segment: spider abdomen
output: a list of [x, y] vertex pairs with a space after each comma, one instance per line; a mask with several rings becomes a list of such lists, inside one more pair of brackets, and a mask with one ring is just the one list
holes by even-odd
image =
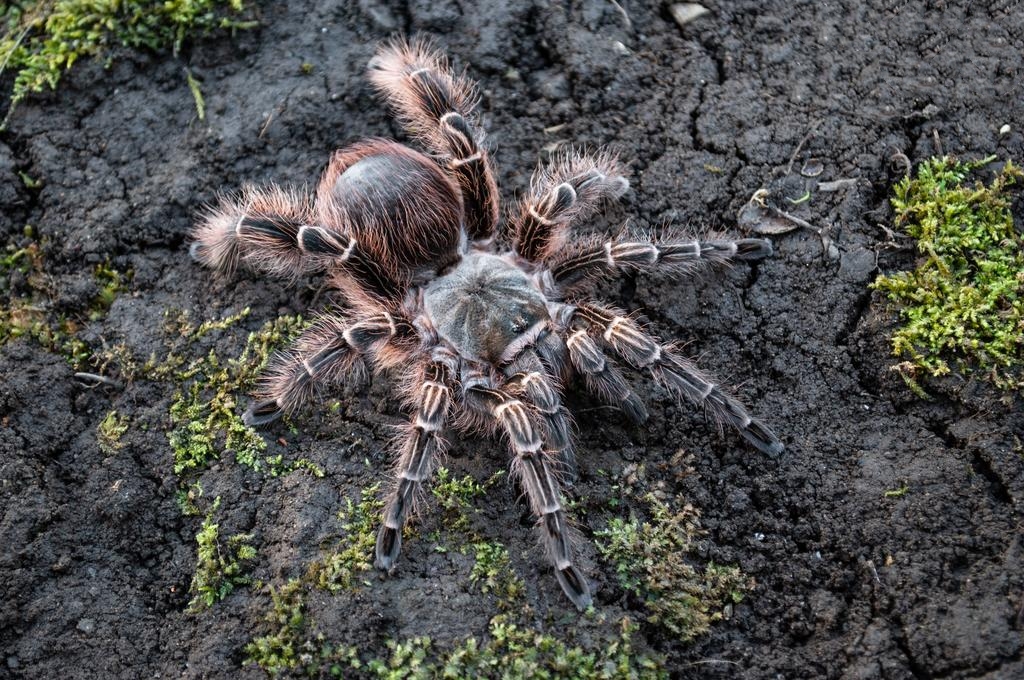
[[430, 283], [424, 291], [424, 305], [440, 336], [465, 357], [499, 364], [515, 355], [521, 347], [533, 341], [550, 320], [546, 300], [527, 274], [500, 256], [483, 253], [474, 253], [465, 257], [454, 270]]
[[453, 180], [425, 155], [395, 142], [384, 140], [370, 140], [336, 152], [324, 173], [318, 190], [316, 212], [321, 222], [331, 225], [356, 239], [361, 247], [372, 253], [401, 280], [426, 266], [435, 271], [457, 259], [463, 218], [461, 193]]

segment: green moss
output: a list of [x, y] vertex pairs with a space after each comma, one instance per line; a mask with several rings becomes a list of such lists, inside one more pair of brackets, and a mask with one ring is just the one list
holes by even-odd
[[176, 500], [183, 515], [188, 516], [197, 516], [202, 513], [197, 504], [203, 494], [203, 490], [199, 481], [195, 481], [186, 489], [179, 489], [176, 493]]
[[194, 596], [189, 607], [194, 611], [209, 607], [228, 596], [236, 588], [250, 583], [251, 579], [245, 572], [245, 563], [255, 558], [257, 550], [250, 544], [252, 534], [237, 534], [230, 537], [223, 544], [219, 539], [219, 525], [212, 520], [220, 504], [219, 496], [207, 514], [196, 537], [197, 547], [197, 565], [190, 589]]
[[914, 271], [879, 276], [873, 285], [897, 305], [903, 324], [892, 337], [893, 353], [907, 360], [898, 367], [911, 383], [919, 371], [933, 377], [951, 372], [951, 362], [964, 372], [977, 368], [998, 386], [1009, 390], [1024, 387], [1021, 368], [1024, 357], [1024, 239], [1013, 223], [1008, 188], [1024, 176], [1020, 169], [1008, 161], [989, 186], [966, 182], [970, 173], [990, 163], [995, 157], [967, 164], [946, 157], [929, 159], [919, 167], [915, 177], [907, 177], [894, 187], [893, 205], [897, 226], [916, 239], [923, 257]]
[[42, 271], [42, 254], [39, 246], [36, 242], [32, 242], [20, 248], [13, 244], [9, 244], [5, 247], [3, 255], [0, 259], [0, 276], [6, 277], [13, 271], [17, 271], [23, 274]]
[[109, 309], [119, 293], [123, 291], [133, 276], [132, 270], [122, 273], [112, 267], [108, 263], [95, 266], [94, 279], [99, 290], [90, 307], [89, 314], [89, 320], [94, 321], [101, 319]]
[[[5, 246], [0, 262], [0, 291], [4, 298], [4, 304], [0, 305], [0, 345], [17, 338], [26, 336], [33, 337], [38, 334], [45, 325], [46, 318], [43, 305], [43, 258], [41, 246], [34, 241], [20, 247], [12, 242]], [[27, 279], [30, 295], [16, 295], [10, 286], [10, 276], [18, 274]]]
[[909, 490], [909, 484], [903, 483], [900, 487], [890, 490], [886, 490], [883, 495], [887, 498], [898, 498], [904, 496]]
[[116, 410], [111, 410], [97, 428], [97, 439], [101, 450], [108, 455], [113, 454], [123, 448], [123, 444], [120, 440], [129, 427], [127, 417], [119, 415]]
[[[194, 361], [175, 375], [176, 379], [184, 383], [171, 405], [170, 414], [174, 428], [168, 435], [174, 458], [175, 475], [204, 468], [225, 451], [231, 451], [237, 462], [260, 472], [266, 465], [262, 455], [266, 448], [266, 440], [242, 421], [237, 398], [249, 391], [275, 348], [283, 345], [298, 333], [303, 325], [301, 317], [282, 317], [264, 325], [260, 330], [249, 334], [244, 350], [237, 359], [224, 362], [212, 350], [204, 357]], [[207, 322], [196, 328], [190, 326], [182, 330], [191, 342], [213, 330], [225, 328], [245, 317], [248, 309], [239, 314], [216, 322]], [[148, 377], [162, 376], [161, 365], [147, 366], [142, 371]], [[168, 365], [180, 366], [181, 362], [168, 358]]]
[[81, 370], [87, 366], [93, 353], [89, 345], [77, 337], [79, 325], [70, 319], [61, 316], [53, 326], [47, 324], [46, 315], [38, 307], [18, 305], [9, 309], [0, 321], [0, 345], [9, 340], [24, 337], [31, 338], [47, 351], [62, 357], [76, 370]]
[[525, 592], [525, 584], [512, 570], [507, 549], [498, 542], [477, 542], [471, 545], [476, 559], [470, 575], [470, 581], [479, 587], [482, 593], [493, 594], [498, 600], [500, 608], [506, 610], [523, 599]]
[[652, 496], [647, 496], [653, 518], [649, 521], [612, 519], [606, 529], [596, 532], [598, 549], [614, 566], [621, 586], [641, 598], [645, 604], [650, 622], [662, 626], [685, 642], [706, 632], [712, 623], [723, 618], [726, 605], [739, 602], [754, 584], [736, 568], [710, 564], [700, 571], [688, 561], [695, 548], [695, 542], [701, 531], [696, 510], [689, 506], [675, 512]]
[[306, 620], [303, 611], [305, 604], [305, 591], [300, 579], [292, 579], [279, 588], [268, 587], [273, 604], [271, 612], [267, 615], [266, 621], [274, 631], [270, 634], [256, 638], [244, 648], [246, 656], [244, 663], [258, 665], [272, 676], [276, 676], [284, 671], [296, 668], [311, 646], [305, 638], [306, 628]]
[[205, 100], [202, 94], [200, 83], [193, 75], [190, 69], [186, 69], [186, 80], [193, 97], [198, 119], [202, 122], [205, 118], [205, 108], [206, 110]]
[[359, 503], [346, 498], [346, 507], [338, 516], [343, 534], [337, 545], [328, 555], [310, 566], [308, 576], [311, 582], [319, 588], [334, 592], [355, 588], [361, 574], [371, 569], [377, 531], [384, 505], [377, 497], [379, 484], [362, 489]]
[[305, 618], [303, 612], [305, 597], [303, 586], [299, 579], [292, 579], [279, 588], [269, 587], [269, 591], [272, 601], [272, 609], [265, 618], [273, 632], [265, 636], [255, 638], [244, 648], [246, 664], [255, 664], [274, 677], [285, 670], [295, 668], [299, 662], [300, 649], [303, 642], [302, 636], [305, 630]]
[[[93, 357], [92, 348], [77, 336], [81, 328], [80, 319], [97, 320], [103, 316], [131, 273], [121, 274], [107, 265], [101, 265], [93, 272], [99, 291], [87, 310], [78, 310], [70, 315], [55, 315], [50, 312], [57, 296], [52, 279], [46, 275], [43, 266], [45, 243], [30, 242], [21, 247], [11, 244], [7, 245], [0, 260], [0, 294], [4, 294], [6, 304], [0, 305], [0, 345], [18, 338], [29, 338], [50, 352], [63, 356], [74, 369], [83, 370], [89, 365]], [[10, 290], [9, 278], [16, 272], [24, 276], [27, 282], [23, 293], [16, 295]], [[31, 238], [33, 231], [30, 226], [25, 226], [26, 237]]]
[[[475, 558], [469, 580], [480, 591], [497, 598], [502, 613], [492, 619], [484, 636], [441, 646], [424, 637], [387, 641], [388, 653], [382, 658], [368, 658], [367, 653], [346, 644], [331, 644], [309, 616], [304, 605], [315, 587], [338, 593], [357, 587], [362, 574], [370, 569], [383, 504], [377, 500], [378, 485], [362, 489], [359, 500], [349, 499], [339, 516], [342, 536], [336, 547], [324, 558], [313, 563], [301, 577], [270, 591], [273, 606], [266, 618], [270, 630], [245, 646], [245, 663], [257, 665], [273, 677], [284, 674], [293, 677], [439, 678], [663, 678], [668, 676], [662, 658], [634, 651], [631, 641], [637, 627], [626, 618], [616, 627], [606, 626], [600, 614], [589, 614], [586, 635], [579, 641], [571, 628], [562, 636], [542, 631], [527, 623], [535, 618], [524, 600], [525, 584], [512, 572], [508, 550], [499, 543], [476, 540], [465, 546]], [[446, 471], [439, 473], [441, 505], [457, 516], [464, 515], [470, 500], [481, 494], [494, 478], [480, 485], [469, 478], [455, 479]], [[719, 591], [739, 598], [746, 583], [735, 584], [734, 571], [710, 565], [706, 578], [717, 582]], [[733, 594], [724, 583], [737, 587]], [[463, 536], [475, 537], [472, 532], [462, 531]], [[665, 549], [678, 547], [678, 541]]]
[[430, 489], [442, 513], [444, 526], [455, 531], [466, 531], [469, 526], [469, 518], [468, 513], [472, 506], [473, 499], [483, 496], [488, 488], [495, 482], [499, 475], [494, 476], [482, 485], [467, 474], [461, 479], [454, 478], [446, 467], [439, 467], [436, 472], [430, 485]]
[[304, 613], [307, 590], [301, 579], [292, 579], [279, 588], [268, 587], [273, 605], [265, 620], [273, 632], [254, 639], [244, 647], [245, 658], [243, 663], [257, 665], [272, 677], [285, 673], [310, 677], [349, 677], [349, 670], [362, 667], [356, 648], [343, 644], [330, 644], [322, 633], [313, 633], [310, 629], [310, 623]]
[[623, 621], [617, 637], [593, 641], [587, 646], [575, 646], [550, 634], [512, 622], [505, 614], [491, 619], [487, 639], [481, 643], [474, 637], [449, 650], [436, 650], [430, 638], [415, 638], [401, 642], [392, 641], [387, 644], [392, 653], [387, 660], [372, 659], [367, 665], [374, 677], [391, 680], [449, 678], [537, 678], [549, 680], [574, 680], [667, 678], [668, 674], [658, 660], [648, 656], [636, 654], [632, 648], [632, 638], [635, 628], [627, 619]]
[[585, 645], [516, 622], [507, 614], [495, 616], [490, 622], [486, 636], [482, 641], [474, 637], [453, 646], [438, 647], [427, 636], [387, 642], [388, 656], [364, 661], [354, 646], [330, 643], [308, 618], [305, 611], [308, 592], [302, 579], [292, 579], [279, 588], [269, 587], [273, 607], [264, 619], [272, 632], [254, 639], [244, 647], [245, 664], [256, 664], [274, 678], [284, 673], [294, 677], [359, 677], [389, 679], [534, 678], [553, 680], [640, 680], [668, 678], [663, 659], [633, 650], [632, 639], [637, 627], [628, 619], [623, 619], [616, 630], [588, 636]]
[[71, 318], [61, 316], [51, 323], [45, 308], [45, 302], [38, 298], [34, 297], [26, 299], [11, 299], [9, 305], [0, 308], [0, 346], [18, 338], [29, 338], [49, 352], [62, 356], [75, 370], [83, 370], [89, 363], [94, 353], [87, 343], [77, 337], [81, 326]]
[[82, 58], [108, 56], [111, 48], [119, 45], [131, 48], [177, 52], [189, 36], [205, 34], [216, 29], [242, 29], [254, 27], [256, 22], [241, 20], [242, 0], [17, 0], [0, 6], [0, 69], [9, 68], [16, 70], [11, 100], [12, 108], [29, 93], [55, 88], [64, 72]]
[[266, 456], [264, 460], [266, 467], [266, 471], [270, 476], [275, 477], [286, 475], [298, 470], [305, 470], [311, 475], [316, 478], [323, 478], [325, 474], [322, 468], [312, 461], [306, 458], [300, 458], [293, 461], [285, 460], [282, 454], [271, 456]]

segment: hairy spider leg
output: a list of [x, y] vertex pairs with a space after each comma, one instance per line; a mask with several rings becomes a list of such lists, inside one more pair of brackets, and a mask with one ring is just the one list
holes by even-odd
[[247, 187], [237, 199], [227, 198], [209, 212], [193, 232], [195, 240], [189, 252], [196, 261], [229, 274], [242, 262], [255, 270], [294, 280], [309, 272], [332, 267], [349, 272], [367, 293], [381, 303], [396, 304], [401, 292], [397, 282], [351, 237], [335, 229], [313, 223], [308, 198], [272, 186], [263, 188]]
[[259, 399], [251, 405], [242, 418], [248, 426], [265, 425], [287, 413], [292, 413], [309, 400], [319, 389], [339, 383], [359, 371], [361, 358], [371, 358], [385, 345], [392, 344], [398, 347], [408, 347], [417, 342], [417, 332], [408, 320], [383, 312], [356, 321], [350, 325], [345, 319], [331, 315], [323, 315], [295, 341], [287, 351], [277, 354], [263, 374], [259, 391]]
[[671, 235], [658, 241], [615, 238], [573, 244], [550, 259], [550, 267], [555, 284], [564, 290], [599, 275], [625, 271], [646, 271], [665, 269], [675, 273], [690, 274], [704, 267], [727, 264], [732, 261], [756, 261], [772, 255], [772, 247], [769, 241], [762, 239], [703, 241], [694, 239], [684, 240]]
[[572, 319], [595, 338], [599, 338], [629, 364], [639, 369], [648, 369], [657, 381], [673, 392], [708, 410], [719, 424], [727, 423], [756, 448], [771, 456], [777, 456], [783, 451], [784, 445], [763, 422], [752, 417], [740, 402], [723, 390], [691, 362], [681, 357], [669, 347], [645, 332], [624, 313], [592, 303], [584, 303], [577, 307]]
[[593, 602], [586, 578], [573, 563], [573, 554], [568, 523], [560, 502], [559, 484], [552, 470], [548, 455], [544, 452], [542, 439], [526, 404], [504, 390], [493, 386], [488, 378], [478, 374], [464, 381], [463, 403], [471, 410], [488, 417], [499, 425], [508, 436], [514, 455], [513, 472], [520, 481], [541, 529], [547, 552], [555, 567], [556, 576], [564, 592], [579, 609], [585, 609]]
[[601, 202], [618, 198], [629, 188], [629, 183], [624, 177], [615, 156], [608, 152], [590, 155], [574, 150], [570, 150], [557, 156], [548, 164], [539, 168], [533, 175], [529, 192], [519, 203], [511, 222], [513, 249], [521, 256], [533, 262], [540, 262], [550, 257], [564, 246], [572, 223], [593, 214]]
[[398, 39], [381, 47], [369, 65], [369, 79], [394, 110], [399, 120], [413, 136], [431, 152], [438, 155], [457, 181], [462, 193], [466, 234], [471, 241], [492, 239], [499, 218], [499, 196], [489, 155], [484, 145], [484, 131], [475, 121], [474, 110], [478, 102], [475, 84], [463, 75], [454, 74], [445, 58], [423, 40], [406, 41]]
[[520, 397], [533, 407], [543, 420], [547, 436], [546, 443], [549, 451], [559, 463], [559, 471], [564, 481], [575, 478], [575, 458], [573, 450], [571, 427], [571, 417], [562, 405], [557, 385], [553, 382], [535, 349], [529, 345], [512, 361], [503, 367], [503, 371], [508, 378], [505, 389], [516, 396]]
[[619, 407], [633, 423], [640, 424], [647, 420], [648, 412], [643, 402], [632, 390], [620, 370], [589, 335], [587, 330], [572, 330], [565, 341], [573, 366], [583, 377], [587, 389], [598, 396], [603, 402]]
[[400, 451], [396, 468], [398, 481], [389, 496], [384, 512], [375, 547], [375, 567], [390, 572], [394, 567], [401, 550], [403, 528], [422, 486], [431, 476], [437, 457], [444, 451], [445, 443], [441, 435], [446, 424], [452, 400], [451, 372], [443, 361], [429, 361], [419, 370], [410, 383], [416, 386], [412, 401], [415, 405], [415, 414], [400, 436]]

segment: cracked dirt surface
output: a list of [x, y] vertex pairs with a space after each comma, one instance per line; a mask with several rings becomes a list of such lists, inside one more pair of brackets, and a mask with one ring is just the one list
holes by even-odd
[[[397, 31], [428, 34], [482, 86], [481, 109], [506, 202], [524, 190], [544, 146], [561, 141], [616, 148], [627, 165], [632, 191], [584, 230], [685, 225], [740, 236], [736, 215], [757, 189], [766, 188], [776, 206], [823, 230], [827, 240], [804, 228], [773, 236], [775, 257], [688, 283], [653, 273], [598, 287], [601, 296], [644, 317], [662, 337], [678, 341], [782, 436], [788, 448], [778, 460], [768, 460], [642, 379], [636, 385], [652, 416], [638, 429], [574, 389], [567, 395], [579, 429], [580, 479], [573, 494], [595, 509], [618, 492], [600, 472], [646, 462], [645, 485], [700, 508], [707, 533], [703, 558], [740, 566], [758, 585], [712, 633], [684, 646], [654, 627], [642, 627], [636, 644], [663, 654], [678, 677], [821, 678], [1024, 678], [1024, 462], [1022, 405], [972, 378], [928, 385], [934, 399], [922, 402], [891, 372], [887, 338], [895, 317], [867, 287], [878, 272], [911, 266], [914, 253], [885, 248], [888, 189], [903, 171], [889, 162], [897, 149], [916, 163], [940, 150], [966, 158], [1024, 159], [1022, 21], [1018, 3], [707, 3], [711, 13], [680, 29], [661, 3], [623, 3], [629, 24], [612, 3], [361, 2], [259, 3], [259, 30], [193, 42], [178, 58], [121, 53], [111, 67], [79, 63], [55, 93], [23, 102], [0, 139], [0, 231], [13, 243], [28, 222], [46, 242], [44, 270], [54, 297], [50, 317], [82, 315], [97, 292], [91, 269], [104, 261], [135, 276], [102, 319], [81, 322], [80, 337], [96, 349], [121, 343], [140, 360], [164, 348], [164, 310], [184, 309], [197, 321], [253, 309], [238, 326], [203, 339], [192, 351], [238, 357], [248, 332], [281, 314], [307, 312], [317, 292], [245, 275], [220, 281], [187, 259], [187, 232], [201, 206], [248, 181], [311, 185], [333, 149], [365, 136], [402, 136], [362, 77], [376, 42]], [[267, 596], [244, 588], [201, 615], [187, 613], [199, 518], [182, 516], [166, 433], [174, 385], [144, 380], [91, 390], [74, 383], [68, 362], [23, 339], [0, 348], [0, 678], [261, 677], [252, 666], [240, 670], [243, 646], [261, 629]], [[254, 475], [226, 458], [201, 475], [206, 496], [223, 498], [222, 532], [255, 534], [255, 577], [275, 584], [299, 573], [337, 533], [336, 512], [387, 469], [389, 427], [402, 419], [381, 378], [366, 391], [347, 394], [338, 412], [310, 413], [266, 433], [272, 451], [313, 460], [326, 477]], [[427, 536], [439, 527], [428, 511], [396, 574], [341, 597], [315, 592], [308, 609], [326, 635], [379, 656], [386, 640], [428, 635], [441, 644], [484, 635], [495, 607], [466, 585], [472, 557], [435, 551]], [[501, 483], [489, 491], [477, 529], [508, 547], [540, 626], [587, 635], [539, 554], [519, 492]], [[609, 619], [643, 616], [590, 543], [598, 516], [579, 518], [581, 562]], [[449, 468], [482, 481], [506, 464], [499, 444], [472, 440], [454, 443]], [[96, 427], [113, 408], [131, 423], [116, 455], [98, 448]], [[208, 115], [199, 122], [182, 71], [186, 64], [203, 83]], [[41, 188], [27, 189], [17, 172], [42, 180]], [[828, 193], [818, 186], [834, 180], [852, 180]], [[681, 448], [695, 470], [680, 475]]]

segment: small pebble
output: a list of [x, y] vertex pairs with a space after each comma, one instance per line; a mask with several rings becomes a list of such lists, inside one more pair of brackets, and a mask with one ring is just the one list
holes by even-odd
[[876, 268], [876, 260], [874, 252], [863, 248], [855, 248], [846, 252], [841, 255], [840, 268], [840, 274], [844, 280], [857, 282], [860, 281], [865, 281], [869, 278]]
[[84, 618], [79, 621], [77, 625], [77, 629], [82, 632], [87, 634], [91, 634], [95, 629], [95, 620], [90, 618]]
[[816, 177], [822, 174], [824, 166], [821, 160], [816, 158], [811, 158], [806, 161], [800, 171], [800, 174], [805, 177]]
[[676, 23], [681, 27], [710, 12], [706, 7], [696, 3], [680, 3], [670, 6], [669, 11]]
[[999, 131], [999, 135], [1002, 136], [1009, 135], [1012, 130], [1011, 124], [1005, 124], [1000, 127]]

